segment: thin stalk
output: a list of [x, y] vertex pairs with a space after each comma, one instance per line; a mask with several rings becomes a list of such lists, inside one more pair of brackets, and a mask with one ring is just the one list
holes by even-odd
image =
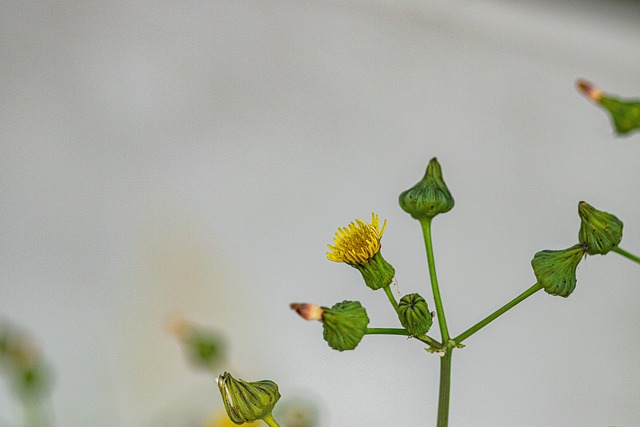
[[[367, 328], [365, 334], [370, 335], [390, 335], [411, 336], [411, 335], [406, 329], [400, 328]], [[434, 348], [439, 349], [443, 348], [442, 344], [436, 340], [426, 335], [422, 335], [420, 336], [413, 336], [415, 338], [422, 342], [423, 342]]]
[[442, 342], [447, 343], [450, 337], [448, 330], [443, 306], [436, 274], [431, 233], [431, 225], [432, 219], [420, 220], [422, 228], [426, 251], [432, 290], [434, 298], [438, 322], [441, 334]]
[[640, 264], [640, 257], [634, 255], [619, 247], [615, 247], [611, 250], [635, 262]]
[[530, 296], [542, 289], [542, 286], [536, 283], [518, 296], [485, 318], [456, 337], [454, 339], [455, 343], [459, 344], [486, 326], [494, 320]]
[[263, 420], [268, 426], [273, 427], [280, 427], [276, 420], [273, 417], [271, 413], [268, 413], [263, 419]]
[[392, 291], [390, 286], [385, 286], [384, 288], [385, 294], [386, 292], [387, 297], [394, 308], [394, 309], [399, 316], [399, 307], [394, 295]]
[[448, 425], [449, 406], [450, 398], [451, 370], [451, 361], [453, 348], [449, 348], [440, 359], [440, 374], [439, 395], [438, 404], [437, 427], [447, 427]]

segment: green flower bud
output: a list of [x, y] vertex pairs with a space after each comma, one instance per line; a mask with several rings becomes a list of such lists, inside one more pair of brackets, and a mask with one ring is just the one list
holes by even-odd
[[0, 368], [6, 372], [12, 387], [12, 391], [23, 399], [28, 399], [32, 401], [42, 398], [50, 392], [52, 380], [52, 371], [48, 364], [44, 361], [40, 352], [30, 338], [24, 333], [15, 329], [10, 324], [0, 324]]
[[587, 97], [607, 110], [610, 114], [614, 128], [619, 135], [623, 135], [640, 128], [640, 101], [636, 100], [623, 100], [606, 95], [599, 89], [587, 82], [579, 80], [578, 85], [579, 90], [584, 93]]
[[424, 178], [411, 188], [401, 193], [399, 197], [399, 203], [402, 209], [416, 219], [430, 219], [441, 213], [449, 212], [454, 207], [454, 200], [443, 179], [441, 167], [435, 156], [428, 164]]
[[241, 424], [255, 421], [259, 419], [272, 418], [271, 414], [274, 407], [280, 396], [277, 384], [269, 380], [265, 380], [254, 382], [246, 382], [240, 379], [233, 378], [229, 373], [226, 372], [218, 377], [217, 382], [227, 414], [232, 421], [237, 424]]
[[359, 343], [365, 334], [369, 321], [365, 308], [357, 301], [343, 301], [330, 308], [324, 308], [323, 320], [323, 337], [330, 347], [338, 351], [353, 350]]
[[400, 300], [398, 305], [399, 311], [399, 318], [402, 325], [410, 334], [414, 336], [426, 334], [432, 325], [433, 319], [428, 307], [427, 303], [423, 297], [416, 293], [412, 293], [404, 296]]
[[561, 250], [544, 250], [536, 253], [531, 262], [538, 284], [542, 286], [548, 294], [567, 297], [572, 293], [576, 285], [576, 268], [585, 253], [585, 246], [582, 244], [577, 244], [567, 249]]
[[604, 255], [620, 243], [622, 236], [623, 223], [615, 216], [606, 212], [597, 210], [584, 201], [580, 201], [578, 207], [578, 212], [581, 219], [581, 224], [579, 232], [579, 242], [586, 245], [586, 252], [590, 255], [600, 254]]
[[196, 326], [180, 315], [174, 315], [168, 319], [166, 326], [168, 331], [182, 343], [188, 359], [191, 364], [198, 368], [210, 369], [221, 363], [224, 357], [225, 350], [224, 342], [221, 336], [213, 331]]

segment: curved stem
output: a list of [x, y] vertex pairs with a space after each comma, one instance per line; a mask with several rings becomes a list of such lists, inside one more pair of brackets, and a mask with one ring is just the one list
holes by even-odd
[[273, 417], [271, 413], [268, 413], [263, 419], [264, 422], [271, 427], [280, 427], [276, 420]]
[[635, 262], [640, 264], [640, 257], [634, 255], [630, 253], [619, 247], [615, 247], [611, 250]]
[[[412, 336], [406, 329], [400, 328], [367, 328], [365, 334], [370, 335], [389, 335]], [[443, 345], [436, 340], [426, 335], [422, 335], [420, 336], [414, 336], [412, 337], [422, 342], [427, 344], [432, 347], [438, 349], [442, 349]]]
[[449, 348], [440, 359], [440, 376], [439, 395], [438, 404], [437, 427], [447, 427], [448, 422], [450, 395], [451, 373], [451, 361], [453, 348]]
[[534, 294], [543, 287], [537, 283], [536, 283], [521, 294], [485, 318], [456, 337], [454, 339], [455, 343], [459, 344], [463, 341], [471, 336], [500, 316], [530, 296]]
[[397, 314], [399, 315], [399, 307], [397, 302], [394, 296], [390, 286], [386, 286], [385, 285], [384, 290], [388, 298]]
[[447, 326], [444, 310], [440, 293], [436, 274], [431, 235], [431, 223], [432, 219], [425, 219], [420, 221], [422, 228], [426, 251], [431, 285], [435, 303], [438, 323], [440, 329], [442, 342], [446, 343], [450, 338]]

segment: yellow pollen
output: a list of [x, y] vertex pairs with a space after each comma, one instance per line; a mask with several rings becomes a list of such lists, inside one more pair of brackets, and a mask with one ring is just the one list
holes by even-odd
[[350, 265], [357, 265], [364, 264], [370, 261], [376, 253], [380, 251], [381, 246], [380, 241], [386, 226], [386, 219], [379, 230], [379, 219], [377, 215], [372, 212], [372, 220], [370, 224], [357, 218], [355, 222], [351, 222], [347, 227], [339, 228], [334, 237], [334, 246], [328, 245], [330, 252], [327, 252], [327, 257], [330, 261], [339, 262], [343, 262]]

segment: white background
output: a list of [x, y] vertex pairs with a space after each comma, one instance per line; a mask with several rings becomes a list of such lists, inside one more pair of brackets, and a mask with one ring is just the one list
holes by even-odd
[[[615, 94], [640, 96], [640, 10], [634, 2], [414, 1], [271, 1], [109, 0], [101, 1], [2, 1], [0, 10], [0, 315], [30, 331], [56, 372], [52, 403], [57, 427], [193, 426], [222, 404], [212, 376], [190, 369], [175, 341], [162, 328], [167, 315], [176, 312], [226, 333], [233, 367], [244, 379], [274, 379], [285, 397], [303, 394], [317, 401], [323, 413], [321, 427], [434, 425], [439, 363], [417, 342], [398, 337], [367, 336], [354, 352], [332, 352], [321, 338], [321, 325], [302, 321], [287, 306], [297, 300], [329, 305], [344, 299], [358, 299], [367, 307], [372, 327], [397, 326], [385, 295], [368, 290], [354, 269], [327, 261], [324, 254], [336, 228], [374, 211], [388, 221], [382, 253], [396, 268], [401, 293], [420, 292], [431, 300], [419, 225], [397, 207], [397, 195], [420, 179], [430, 158], [437, 155], [457, 206], [433, 222], [435, 254], [450, 331], [456, 335], [534, 283], [530, 261], [537, 250], [566, 248], [577, 242], [579, 200], [615, 214], [626, 223], [622, 247], [640, 254], [640, 135], [616, 139], [605, 114], [575, 91], [575, 79], [584, 77]], [[454, 354], [450, 426], [640, 426], [640, 267], [615, 254], [587, 258], [579, 265], [577, 290], [567, 300], [541, 292], [467, 341], [467, 347]], [[0, 416], [16, 419], [4, 383], [0, 391]]]

